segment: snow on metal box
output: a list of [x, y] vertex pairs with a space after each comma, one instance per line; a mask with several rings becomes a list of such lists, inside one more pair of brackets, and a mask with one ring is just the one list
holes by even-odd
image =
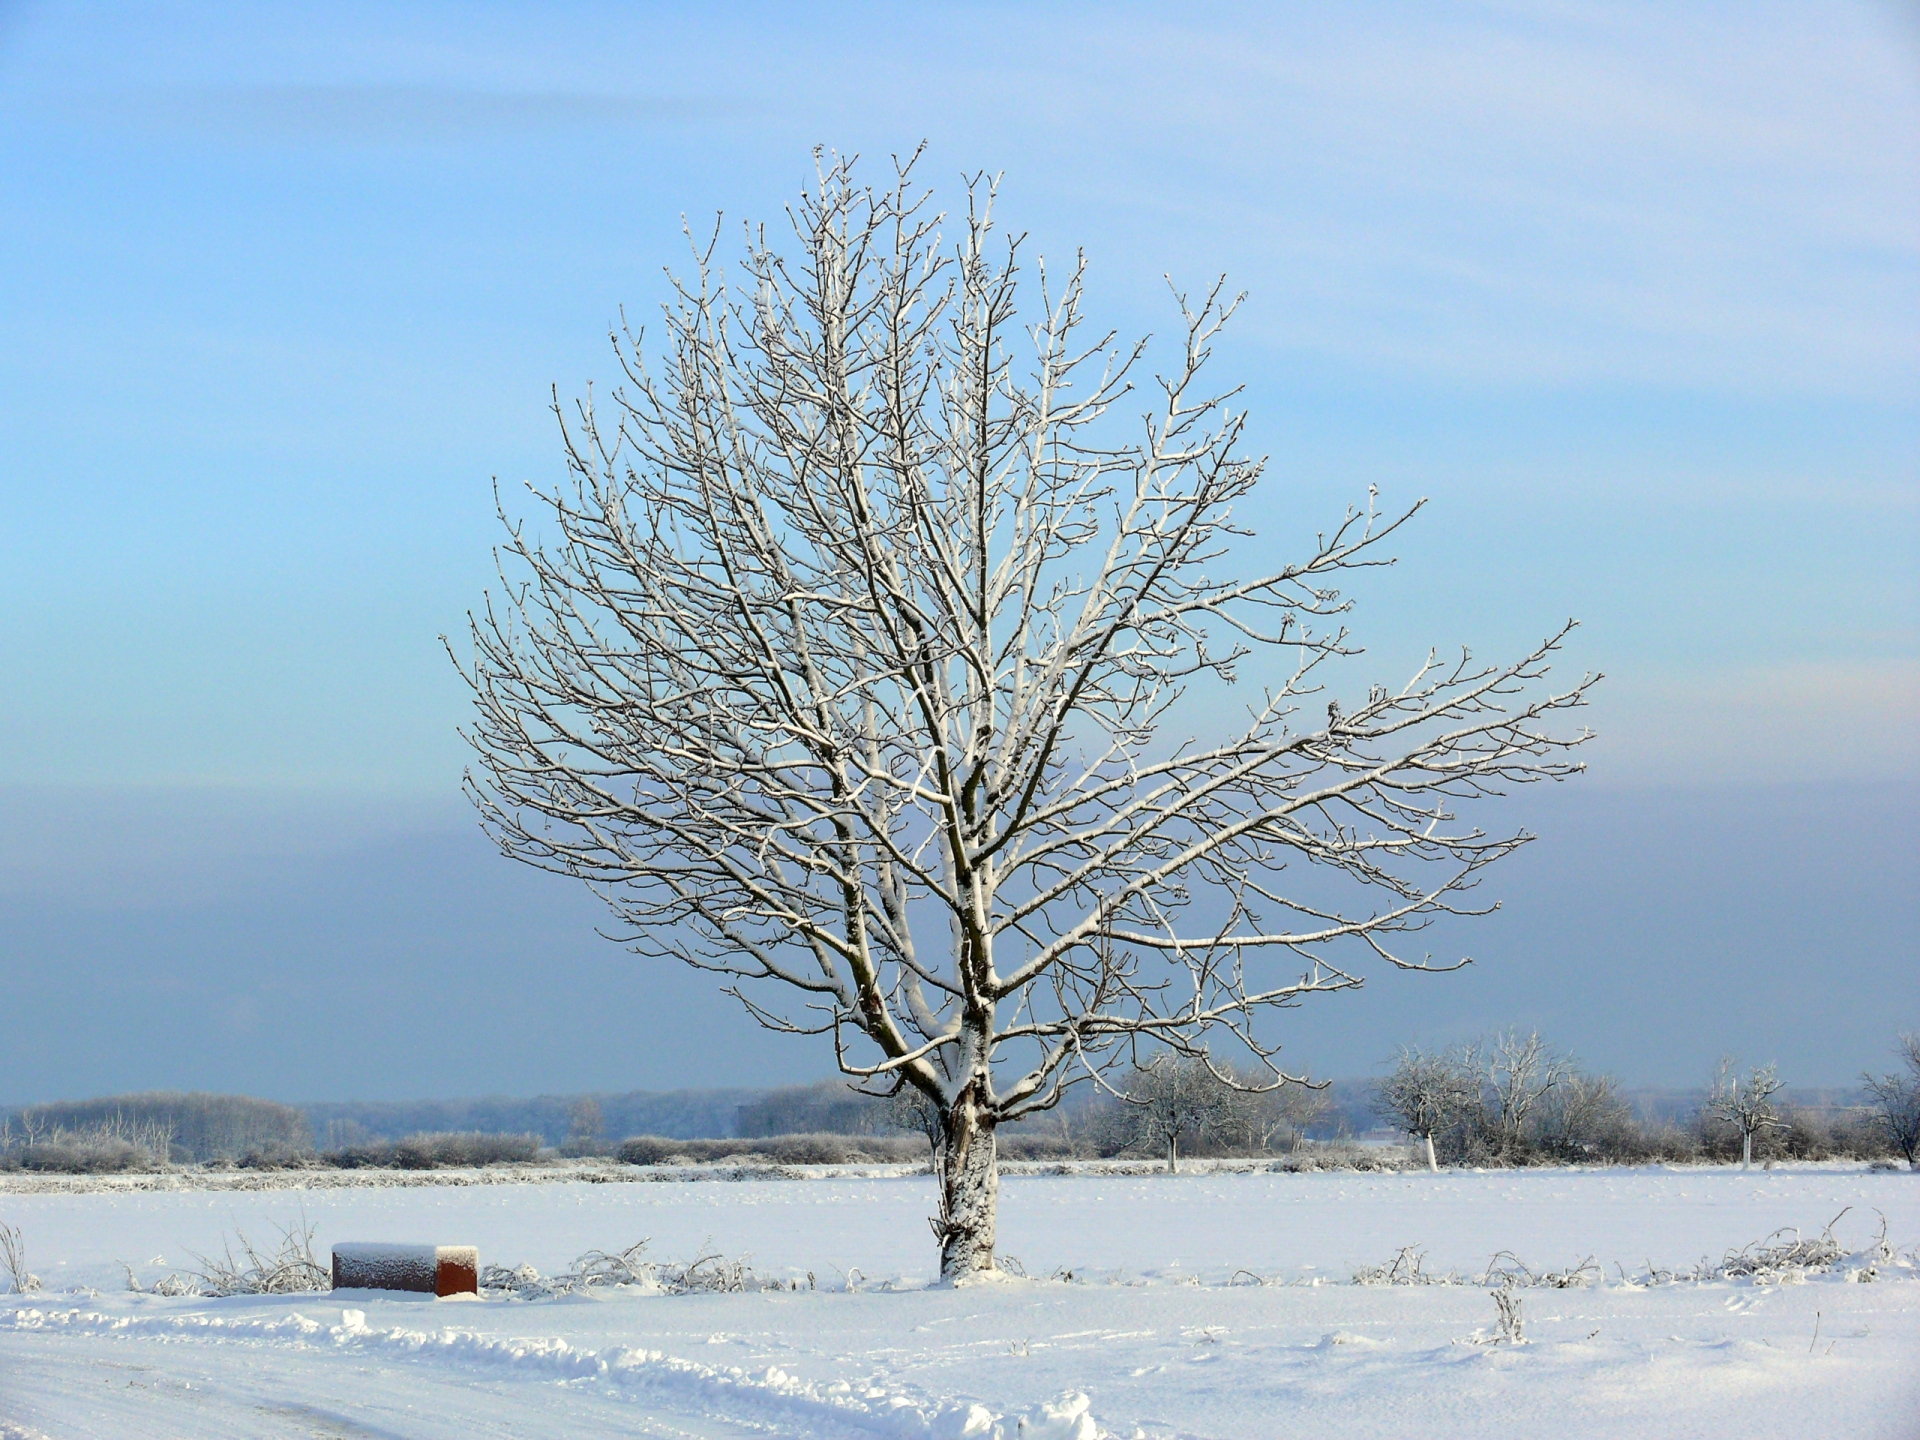
[[372, 1289], [421, 1292], [441, 1296], [476, 1293], [479, 1269], [477, 1247], [368, 1243], [341, 1243], [332, 1248], [332, 1284], [335, 1289]]

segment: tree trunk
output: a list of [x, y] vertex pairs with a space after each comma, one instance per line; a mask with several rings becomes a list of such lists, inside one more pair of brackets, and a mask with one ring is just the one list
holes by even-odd
[[1750, 1169], [1752, 1149], [1752, 1131], [1743, 1131], [1743, 1169]]
[[1168, 1136], [1167, 1162], [1168, 1174], [1177, 1173], [1177, 1138], [1172, 1134]]
[[945, 1134], [936, 1162], [941, 1214], [933, 1223], [941, 1251], [941, 1279], [945, 1284], [993, 1269], [997, 1205], [997, 1140], [991, 1117], [982, 1113], [969, 1086], [946, 1117]]
[[1431, 1173], [1437, 1173], [1438, 1168], [1433, 1137], [1430, 1131], [1424, 1138], [1426, 1153]]

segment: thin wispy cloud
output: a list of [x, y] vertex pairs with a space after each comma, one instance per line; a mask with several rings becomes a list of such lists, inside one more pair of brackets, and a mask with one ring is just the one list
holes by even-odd
[[[538, 475], [551, 456], [542, 392], [607, 376], [601, 330], [621, 304], [645, 318], [684, 253], [682, 213], [778, 218], [819, 142], [864, 153], [877, 179], [889, 156], [931, 139], [924, 172], [952, 202], [960, 170], [1004, 166], [1003, 217], [1057, 264], [1084, 243], [1099, 323], [1163, 330], [1166, 271], [1191, 286], [1223, 271], [1252, 295], [1228, 341], [1274, 469], [1261, 535], [1300, 523], [1294, 480], [1437, 496], [1431, 523], [1481, 505], [1536, 575], [1544, 610], [1582, 613], [1594, 642], [1744, 663], [1789, 644], [1808, 659], [1836, 626], [1905, 657], [1914, 636], [1912, 593], [1862, 579], [1911, 561], [1920, 370], [1920, 51], [1910, 25], [1886, 8], [1353, 4], [934, 9], [708, 12], [584, 7], [560, 25], [517, 11], [323, 11], [35, 12], [0, 68], [20, 344], [1, 360], [0, 413], [18, 475], [66, 474], [61, 423], [104, 456], [92, 488], [30, 482], [5, 538], [14, 590], [52, 618], [15, 645], [57, 703], [10, 717], [15, 754], [56, 753], [82, 776], [108, 763], [173, 778], [424, 774], [452, 764], [452, 709], [415, 652], [471, 598], [448, 517], [484, 518], [473, 492], [487, 474]], [[368, 625], [368, 649], [281, 662], [272, 645], [331, 577], [368, 575], [341, 588], [352, 607], [386, 584], [395, 621]], [[208, 717], [238, 654], [260, 649], [234, 693], [269, 693], [302, 729], [298, 746]], [[1782, 640], [1763, 609], [1777, 565], [1799, 565], [1832, 614]], [[114, 698], [182, 632], [191, 653], [152, 682], [172, 697], [122, 745]], [[95, 508], [99, 580], [81, 584], [53, 538]], [[301, 691], [315, 665], [343, 671], [323, 719]], [[115, 414], [81, 413], [112, 353]], [[113, 587], [145, 585], [163, 600], [129, 606]], [[1781, 720], [1779, 755], [1805, 733]]]
[[[1447, 383], [1562, 387], [1600, 382], [1749, 396], [1812, 394], [1904, 405], [1920, 387], [1920, 47], [1895, 7], [1598, 8], [1555, 4], [1400, 8], [1361, 6], [1207, 7], [899, 13], [891, 24], [695, 23], [685, 16], [599, 17], [590, 44], [496, 15], [445, 45], [398, 19], [377, 49], [319, 28], [300, 45], [238, 58], [249, 83], [125, 84], [33, 100], [67, 120], [250, 144], [488, 145], [542, 132], [613, 136], [716, 127], [796, 155], [817, 141], [882, 155], [931, 136], [939, 166], [1004, 165], [1023, 210], [1055, 246], [1093, 240], [1102, 270], [1228, 271], [1255, 291], [1247, 326], [1285, 350]], [[682, 77], [684, 86], [634, 90], [632, 76]]]
[[[1076, 195], [1166, 217], [1140, 243], [1162, 245], [1173, 230], [1205, 235], [1228, 268], [1257, 276], [1257, 322], [1277, 342], [1470, 382], [1680, 384], [1718, 392], [1808, 391], [1905, 401], [1920, 378], [1920, 67], [1861, 11], [1836, 17], [1773, 9], [1708, 20], [1670, 10], [1583, 14], [1539, 10], [1425, 11], [1387, 26], [1362, 10], [1312, 23], [1270, 13], [1192, 25], [1138, 19], [1109, 26], [1064, 62], [1076, 83], [1031, 91], [1004, 79], [1001, 100], [1039, 92], [1050, 120], [1107, 126], [1127, 141], [1075, 178]], [[1097, 83], [1118, 68], [1138, 73], [1138, 87]]]

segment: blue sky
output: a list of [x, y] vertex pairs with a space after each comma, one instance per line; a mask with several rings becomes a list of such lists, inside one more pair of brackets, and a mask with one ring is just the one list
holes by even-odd
[[[1578, 1003], [1504, 1002], [1490, 981], [1433, 1026], [1539, 1018], [1632, 1078], [1688, 1078], [1724, 1046], [1769, 1044], [1821, 1079], [1845, 1078], [1899, 1026], [1835, 958], [1867, 947], [1910, 978], [1917, 874], [1904, 796], [1920, 791], [1920, 21], [1895, 4], [1808, 6], [176, 6], [11, 4], [0, 23], [0, 806], [0, 979], [41, 987], [55, 1019], [32, 1059], [0, 1060], [0, 1099], [181, 1082], [302, 1096], [657, 1084], [699, 1065], [671, 1044], [630, 1045], [664, 1007], [727, 1027], [687, 981], [629, 976], [572, 903], [527, 889], [543, 972], [607, 1000], [595, 1043], [508, 1070], [368, 1039], [343, 1077], [323, 1056], [276, 1060], [269, 1021], [224, 1057], [192, 1056], [141, 1029], [144, 990], [256, 1018], [339, 985], [400, 985], [408, 962], [351, 928], [392, 849], [443, 847], [449, 898], [525, 883], [457, 835], [463, 690], [438, 648], [489, 579], [492, 482], [551, 481], [558, 467], [547, 397], [611, 375], [605, 332], [622, 304], [643, 318], [685, 252], [680, 217], [775, 217], [805, 179], [816, 142], [880, 159], [927, 139], [926, 178], [951, 195], [963, 170], [1003, 169], [1002, 215], [1044, 255], [1089, 252], [1095, 314], [1128, 330], [1166, 327], [1165, 273], [1195, 286], [1224, 270], [1250, 297], [1218, 365], [1242, 380], [1271, 476], [1253, 518], [1264, 545], [1316, 530], [1372, 482], [1392, 501], [1433, 498], [1396, 568], [1359, 592], [1372, 679], [1392, 676], [1428, 643], [1511, 650], [1570, 613], [1584, 620], [1573, 661], [1606, 671], [1583, 813], [1546, 869], [1576, 886], [1636, 842], [1597, 817], [1685, 813], [1726, 860], [1666, 895], [1676, 914], [1743, 904], [1736, 870], [1755, 844], [1809, 880], [1774, 944], [1778, 984], [1681, 1055]], [[446, 898], [444, 976], [510, 1004], [530, 950]], [[1595, 1000], [1618, 979], [1604, 956], [1556, 962], [1555, 904], [1512, 957], [1552, 993]], [[1757, 1031], [1808, 976], [1856, 1000], [1819, 1034]], [[826, 1057], [731, 1030], [762, 1078], [818, 1073]], [[247, 929], [270, 875], [306, 893], [300, 926]], [[1805, 855], [1838, 831], [1882, 837], [1840, 872]], [[1315, 1061], [1344, 1072], [1377, 1059], [1363, 1022]], [[92, 986], [126, 1003], [86, 1019], [63, 986]], [[1732, 984], [1732, 953], [1687, 973]]]

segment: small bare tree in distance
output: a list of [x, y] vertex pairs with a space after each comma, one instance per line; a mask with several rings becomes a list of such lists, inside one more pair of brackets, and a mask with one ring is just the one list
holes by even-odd
[[1226, 1097], [1234, 1092], [1204, 1056], [1191, 1056], [1164, 1050], [1134, 1073], [1122, 1094], [1139, 1136], [1165, 1152], [1168, 1174], [1176, 1173], [1180, 1136], [1198, 1137], [1224, 1125], [1230, 1117]]
[[1468, 1052], [1480, 1061], [1484, 1082], [1482, 1130], [1502, 1158], [1516, 1159], [1524, 1152], [1529, 1124], [1544, 1099], [1572, 1075], [1572, 1061], [1554, 1051], [1535, 1031], [1524, 1035], [1509, 1029], [1487, 1044], [1484, 1056]]
[[1391, 1072], [1375, 1086], [1375, 1107], [1409, 1134], [1424, 1141], [1430, 1171], [1438, 1173], [1435, 1138], [1467, 1117], [1480, 1099], [1480, 1078], [1472, 1063], [1472, 1052], [1426, 1052], [1414, 1047], [1403, 1047], [1397, 1054]]
[[[881, 1090], [910, 1085], [941, 1111], [936, 1230], [946, 1280], [994, 1268], [997, 1127], [1045, 1108], [1143, 1043], [1197, 1056], [1215, 1031], [1285, 1080], [1256, 1022], [1266, 1011], [1361, 983], [1349, 953], [1408, 969], [1446, 968], [1396, 944], [1442, 915], [1484, 912], [1467, 895], [1484, 871], [1531, 837], [1469, 824], [1460, 811], [1511, 786], [1580, 770], [1548, 724], [1589, 686], [1544, 687], [1567, 626], [1512, 662], [1428, 658], [1404, 684], [1332, 691], [1336, 670], [1360, 652], [1344, 627], [1346, 574], [1390, 561], [1383, 544], [1408, 519], [1365, 504], [1285, 560], [1268, 544], [1244, 574], [1225, 560], [1264, 462], [1246, 451], [1236, 389], [1204, 384], [1211, 345], [1238, 303], [1219, 286], [1179, 303], [1169, 366], [1138, 401], [1132, 383], [1146, 346], [1084, 333], [1084, 263], [1038, 272], [1038, 302], [1022, 322], [1015, 300], [1021, 241], [995, 237], [992, 182], [972, 180], [949, 247], [908, 162], [877, 191], [832, 158], [791, 213], [793, 254], [751, 229], [734, 284], [703, 244], [666, 306], [662, 368], [649, 370], [638, 333], [614, 336], [626, 386], [559, 414], [569, 480], [536, 496], [546, 533], [507, 517], [501, 589], [472, 620], [473, 797], [505, 854], [585, 881], [606, 901], [633, 950], [714, 971], [759, 1021], [777, 1031], [830, 1034], [842, 1070]], [[1235, 681], [1249, 682], [1236, 719], [1213, 701]], [[1288, 863], [1314, 867], [1314, 887], [1281, 886]]]
[[1895, 1072], [1876, 1076], [1866, 1072], [1862, 1077], [1863, 1086], [1874, 1102], [1878, 1118], [1893, 1145], [1907, 1161], [1911, 1169], [1920, 1169], [1920, 1033], [1900, 1036], [1895, 1048], [1906, 1073]]
[[589, 1095], [575, 1100], [569, 1107], [569, 1133], [567, 1139], [568, 1146], [588, 1154], [594, 1153], [599, 1146], [605, 1130], [605, 1123], [602, 1108], [597, 1100]]
[[1613, 1077], [1586, 1074], [1570, 1069], [1564, 1080], [1545, 1099], [1534, 1120], [1534, 1142], [1548, 1153], [1567, 1160], [1584, 1159], [1614, 1142], [1632, 1125], [1632, 1112]]
[[1785, 1123], [1771, 1099], [1782, 1087], [1774, 1064], [1752, 1068], [1743, 1083], [1738, 1073], [1738, 1062], [1731, 1056], [1722, 1058], [1710, 1091], [1707, 1109], [1709, 1113], [1733, 1126], [1742, 1137], [1742, 1168], [1750, 1168], [1754, 1136], [1768, 1128], [1785, 1128]]
[[937, 1102], [918, 1089], [903, 1085], [885, 1102], [887, 1118], [895, 1127], [917, 1133], [928, 1140], [933, 1158], [938, 1161], [945, 1124], [945, 1112]]

